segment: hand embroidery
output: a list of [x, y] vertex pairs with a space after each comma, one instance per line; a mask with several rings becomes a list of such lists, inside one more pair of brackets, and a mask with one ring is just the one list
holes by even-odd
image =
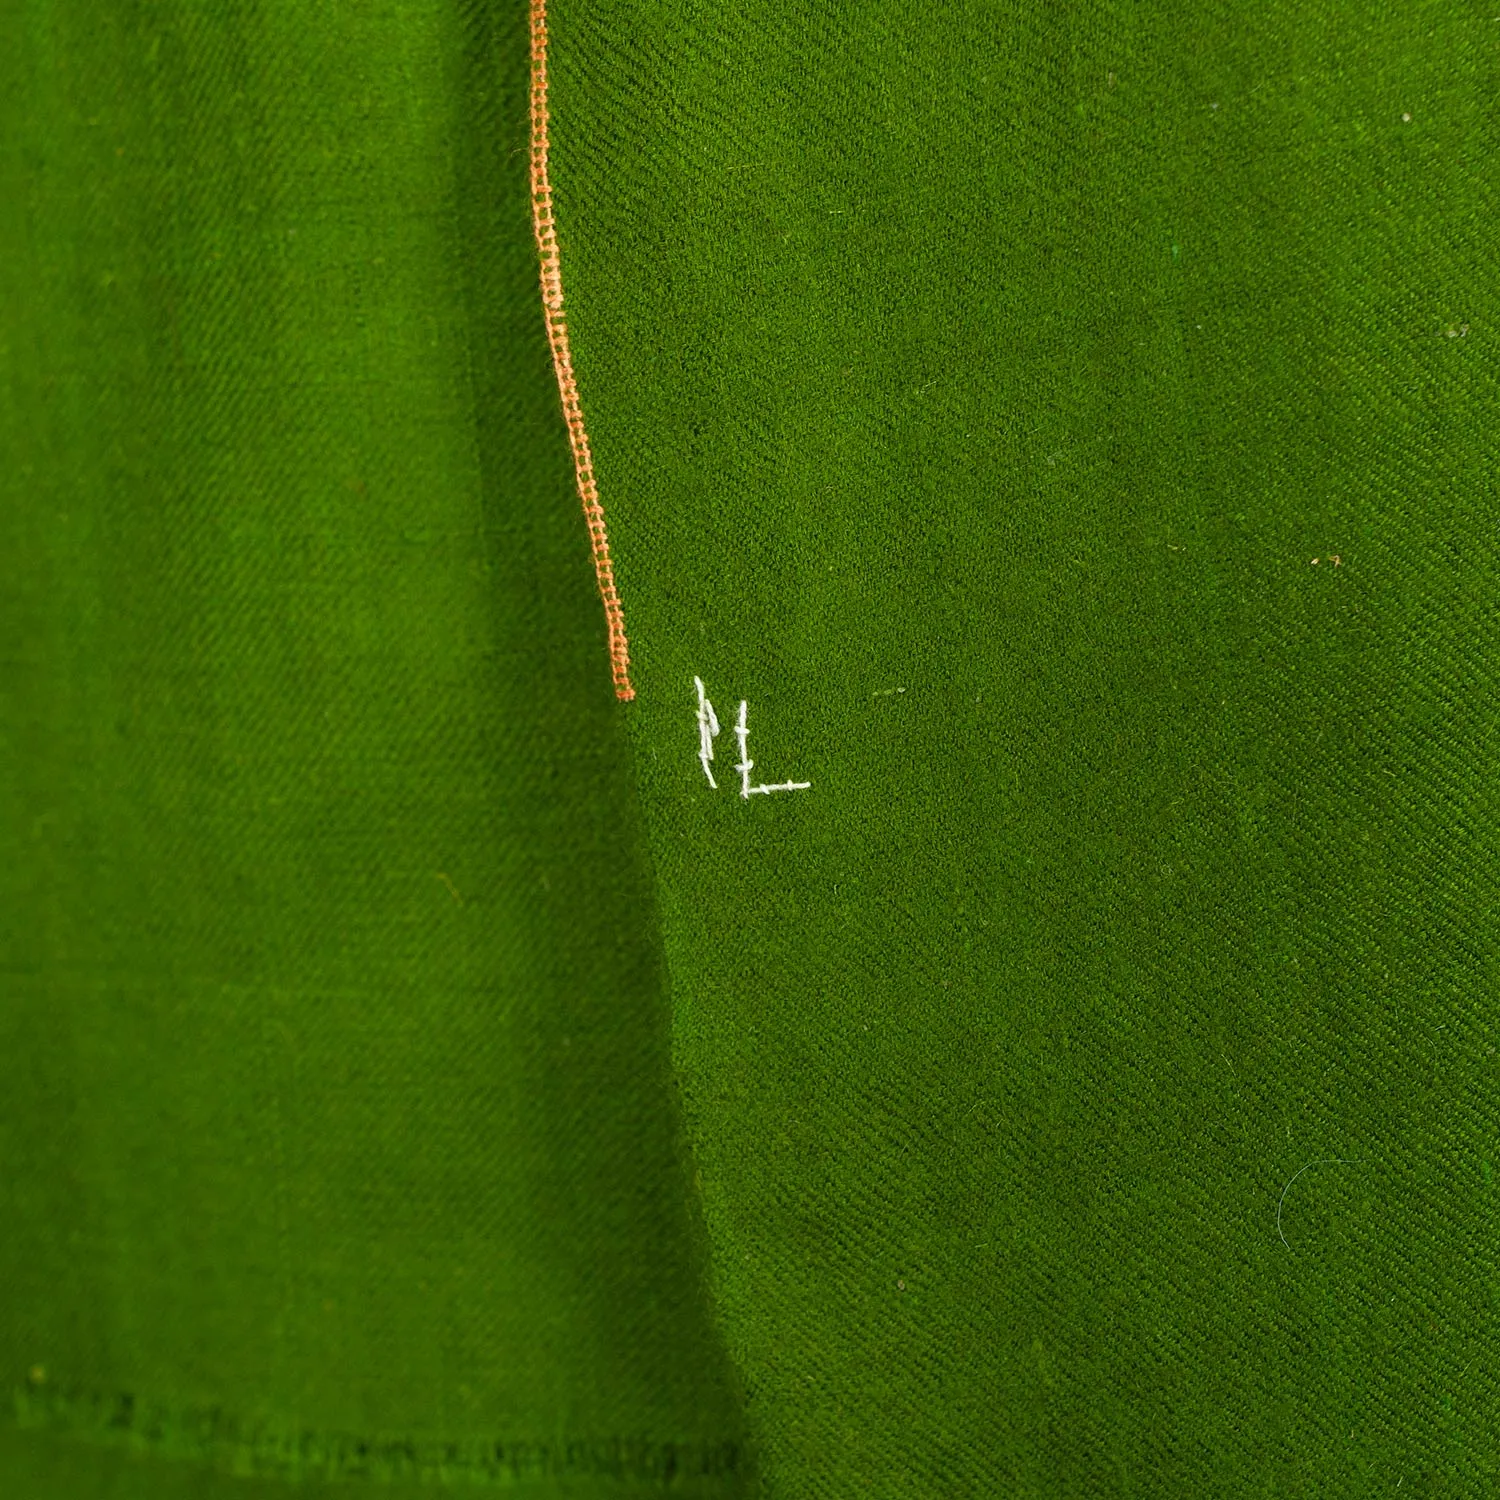
[[[739, 750], [739, 761], [735, 768], [741, 776], [741, 798], [747, 800], [753, 795], [809, 789], [811, 782], [790, 781], [772, 784], [752, 784], [749, 776], [755, 765], [748, 754], [748, 701], [742, 699], [739, 703], [735, 732]], [[714, 757], [713, 742], [721, 728], [701, 678], [694, 677], [698, 698], [697, 721], [699, 733], [699, 759], [710, 787], [718, 788], [710, 766]]]
[[720, 731], [720, 726], [711, 703], [708, 699], [701, 678], [694, 677], [698, 696], [699, 758], [710, 787], [718, 789], [710, 764], [714, 757], [713, 741]]

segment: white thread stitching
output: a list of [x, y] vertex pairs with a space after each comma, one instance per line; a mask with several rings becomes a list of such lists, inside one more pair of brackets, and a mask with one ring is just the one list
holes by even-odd
[[[735, 767], [741, 777], [741, 798], [747, 800], [753, 795], [811, 789], [811, 781], [751, 785], [750, 777], [754, 764], [748, 753], [748, 701], [740, 700], [734, 729], [739, 751], [739, 760]], [[714, 756], [714, 740], [722, 729], [701, 677], [694, 676], [693, 680], [698, 699], [696, 717], [699, 736], [698, 758], [710, 787], [717, 790], [718, 786], [711, 767]]]
[[717, 783], [709, 766], [714, 757], [713, 740], [721, 731], [711, 702], [707, 698], [702, 680], [695, 676], [694, 681], [698, 696], [698, 721], [700, 741], [699, 758], [710, 786], [717, 790]]
[[807, 789], [811, 786], [810, 782], [788, 782], [776, 784], [751, 785], [749, 775], [755, 763], [748, 757], [748, 704], [746, 700], [740, 700], [735, 732], [739, 744], [740, 762], [736, 768], [741, 773], [741, 797], [746, 800], [752, 795]]
[[735, 732], [739, 747], [740, 762], [735, 768], [740, 772], [742, 784], [741, 798], [748, 799], [750, 792], [749, 774], [753, 768], [753, 764], [748, 755], [747, 701], [741, 700], [739, 704], [738, 715]]

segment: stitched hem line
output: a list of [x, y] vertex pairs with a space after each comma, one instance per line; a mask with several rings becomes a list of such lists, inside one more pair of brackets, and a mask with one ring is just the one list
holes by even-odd
[[617, 698], [627, 701], [635, 696], [629, 673], [629, 654], [622, 607], [615, 581], [604, 510], [600, 503], [570, 350], [548, 166], [548, 105], [546, 0], [530, 0], [531, 74], [530, 107], [530, 178], [533, 224], [540, 260], [540, 281], [545, 320], [573, 457], [578, 491], [588, 528], [596, 576], [605, 611], [613, 676]]
[[203, 1462], [229, 1473], [261, 1477], [442, 1481], [490, 1485], [561, 1476], [605, 1478], [659, 1485], [673, 1492], [696, 1479], [729, 1479], [746, 1472], [745, 1451], [737, 1442], [707, 1443], [614, 1439], [547, 1442], [370, 1438], [303, 1431], [285, 1423], [242, 1421], [216, 1407], [174, 1408], [130, 1395], [40, 1389], [33, 1383], [14, 1390], [15, 1419], [19, 1428], [44, 1429], [166, 1458]]

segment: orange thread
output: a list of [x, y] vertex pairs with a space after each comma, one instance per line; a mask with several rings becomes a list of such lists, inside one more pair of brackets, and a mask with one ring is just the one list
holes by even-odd
[[629, 655], [622, 606], [615, 582], [604, 511], [600, 503], [571, 355], [563, 303], [563, 293], [548, 166], [547, 49], [546, 0], [531, 0], [530, 178], [533, 224], [540, 257], [540, 280], [544, 313], [559, 391], [573, 455], [578, 491], [588, 528], [597, 581], [605, 612], [615, 691], [620, 700], [630, 701], [635, 695], [629, 676]]

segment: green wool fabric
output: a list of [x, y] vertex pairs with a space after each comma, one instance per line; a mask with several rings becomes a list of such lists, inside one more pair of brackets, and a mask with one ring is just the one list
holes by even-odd
[[550, 170], [571, 349], [630, 642], [635, 700], [618, 703], [542, 315], [527, 193], [527, 18], [520, 5], [13, 3], [0, 13], [0, 1095], [0, 1496], [274, 1500], [293, 1493], [924, 1497], [1485, 1496], [1500, 1493], [1500, 1134], [1497, 397], [1500, 21], [1476, 5], [845, 0], [550, 0]]
[[0, 50], [4, 107], [4, 497], [0, 504], [4, 991], [0, 1006], [0, 1357], [18, 1426], [100, 1444], [98, 1463], [0, 1453], [0, 1496], [220, 1494], [136, 1465], [138, 1453], [253, 1474], [522, 1485], [536, 1494], [630, 1494], [666, 1473], [733, 1495], [747, 1472], [739, 1392], [704, 1300], [703, 1244], [670, 1076], [664, 982], [623, 721], [599, 662], [598, 608], [542, 322], [526, 193], [527, 47], [524, 13], [367, 7], [46, 5], [11, 8]]

